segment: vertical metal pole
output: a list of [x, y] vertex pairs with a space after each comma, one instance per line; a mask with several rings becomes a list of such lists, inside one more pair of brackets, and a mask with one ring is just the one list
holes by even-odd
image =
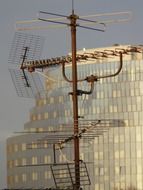
[[120, 65], [123, 65], [123, 53], [121, 52], [119, 53], [120, 57]]
[[75, 170], [75, 190], [79, 190], [80, 186], [80, 171], [79, 154], [79, 138], [77, 134], [79, 133], [78, 126], [78, 103], [77, 86], [77, 71], [76, 54], [76, 24], [77, 16], [74, 13], [74, 11], [70, 17], [71, 25], [71, 36], [72, 60], [72, 74], [73, 88], [73, 92], [72, 96], [73, 100], [73, 111], [74, 129], [74, 135], [77, 136], [74, 140], [74, 152]]
[[28, 87], [30, 87], [29, 83], [27, 79], [27, 77], [25, 73], [25, 70], [23, 68], [24, 60], [25, 62], [28, 50], [28, 47], [25, 47], [24, 50], [24, 54], [22, 60], [21, 67], [24, 79], [25, 79], [26, 85]]
[[53, 144], [53, 152], [54, 164], [56, 164], [56, 155], [55, 144]]

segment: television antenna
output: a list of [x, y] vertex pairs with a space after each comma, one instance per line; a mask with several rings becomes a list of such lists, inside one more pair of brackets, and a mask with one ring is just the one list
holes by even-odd
[[[88, 53], [81, 55], [77, 55], [76, 44], [76, 27], [102, 32], [104, 32], [106, 27], [108, 24], [124, 22], [130, 20], [131, 16], [131, 12], [125, 12], [107, 13], [95, 15], [79, 16], [74, 13], [74, 1], [72, 0], [72, 14], [68, 16], [60, 14], [53, 13], [49, 12], [41, 11], [40, 10], [38, 19], [26, 21], [20, 21], [16, 22], [16, 29], [20, 31], [30, 30], [41, 29], [64, 27], [68, 26], [71, 30], [71, 56], [66, 56], [59, 59], [59, 58], [43, 60], [24, 61], [20, 67], [24, 75], [26, 69], [32, 74], [36, 69], [42, 68], [43, 69], [49, 67], [58, 65], [62, 65], [62, 70], [64, 79], [72, 84], [72, 92], [69, 94], [72, 95], [73, 103], [73, 123], [74, 129], [73, 127], [74, 138], [73, 136], [74, 144], [74, 159], [75, 177], [73, 190], [79, 190], [81, 186], [80, 181], [80, 170], [79, 147], [79, 125], [78, 104], [78, 96], [84, 94], [92, 94], [94, 86], [94, 82], [96, 82], [102, 78], [114, 77], [119, 74], [122, 68], [123, 60], [123, 55], [134, 50], [136, 53], [137, 48], [131, 47], [127, 50], [122, 50], [124, 49], [119, 50], [102, 52], [98, 52]], [[96, 59], [104, 58], [108, 58], [110, 56], [119, 56], [120, 64], [118, 69], [115, 73], [108, 75], [102, 76], [98, 76], [90, 75], [83, 79], [78, 79], [77, 72], [77, 61], [81, 60]], [[91, 90], [89, 91], [78, 90], [78, 85], [77, 87], [78, 82], [83, 82], [81, 81], [86, 81], [91, 84]], [[68, 78], [65, 73], [65, 64], [70, 63], [72, 64], [72, 79]], [[116, 16], [121, 18], [113, 19], [106, 20], [108, 19], [94, 20], [89, 19], [91, 18], [108, 17], [108, 16], [112, 17]], [[42, 22], [46, 22], [51, 23], [51, 25], [45, 26], [38, 26], [36, 25]], [[47, 16], [54, 16], [57, 18], [47, 18]], [[34, 24], [34, 26], [25, 26], [30, 24], [30, 25]], [[22, 24], [22, 27], [17, 26]], [[52, 24], [56, 24], [55, 26]]]
[[[18, 165], [18, 167], [30, 167], [49, 166], [51, 169], [52, 175], [55, 183], [56, 189], [70, 189], [73, 190], [75, 187], [75, 179], [74, 164], [73, 160], [68, 158], [64, 154], [63, 150], [67, 148], [72, 147], [73, 142], [76, 136], [73, 132], [73, 123], [67, 124], [68, 125], [64, 124], [62, 125], [62, 129], [56, 129], [40, 131], [31, 132], [27, 131], [19, 132], [24, 134], [28, 133], [29, 134], [43, 134], [43, 132], [45, 136], [35, 140], [30, 143], [26, 144], [26, 148], [29, 149], [35, 150], [42, 149], [46, 149], [50, 148], [50, 150], [53, 149], [53, 159], [51, 163], [28, 164], [24, 165]], [[101, 119], [99, 120], [79, 120], [79, 132], [78, 136], [80, 140], [81, 140], [82, 147], [87, 148], [91, 145], [95, 138], [103, 135], [108, 132], [109, 128], [115, 126], [121, 127], [125, 125], [124, 124], [123, 122], [119, 120], [105, 119]], [[89, 161], [81, 160], [81, 158], [79, 163], [80, 177], [80, 185], [84, 187], [87, 186], [91, 185], [91, 182], [88, 170], [87, 164], [90, 165], [95, 163], [93, 161]], [[56, 153], [58, 150], [63, 159], [63, 163], [58, 163], [56, 159], [57, 158]], [[60, 171], [64, 171], [64, 174], [67, 176], [61, 178], [60, 173]], [[88, 151], [85, 153], [89, 153]], [[90, 154], [91, 156], [91, 151]], [[64, 184], [64, 188], [63, 187]]]

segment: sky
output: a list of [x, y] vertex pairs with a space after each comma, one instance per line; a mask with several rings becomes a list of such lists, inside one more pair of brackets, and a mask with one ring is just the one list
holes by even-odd
[[[17, 95], [8, 70], [11, 66], [8, 62], [9, 53], [12, 46], [12, 41], [15, 31], [16, 33], [15, 26], [16, 21], [36, 19], [38, 11], [46, 11], [70, 16], [72, 7], [72, 0], [0, 0], [0, 189], [1, 189], [6, 187], [6, 139], [17, 131], [22, 131], [24, 124], [29, 121], [29, 111], [34, 105], [34, 99], [19, 98]], [[143, 13], [142, 9], [143, 5], [143, 0], [75, 0], [74, 5], [75, 13], [80, 16], [93, 15], [93, 14], [106, 13], [130, 11], [132, 12], [132, 19], [125, 23], [119, 23], [107, 25], [105, 32], [100, 32], [83, 29], [77, 29], [77, 49], [102, 47], [105, 46], [110, 46], [114, 44], [143, 44]], [[67, 28], [57, 28], [53, 29], [49, 29], [40, 31], [30, 31], [30, 33], [45, 36], [46, 40], [44, 48], [42, 53], [42, 57], [47, 58], [66, 55], [70, 50], [70, 30]], [[97, 20], [102, 18], [97, 17]], [[46, 25], [48, 23], [42, 23]]]

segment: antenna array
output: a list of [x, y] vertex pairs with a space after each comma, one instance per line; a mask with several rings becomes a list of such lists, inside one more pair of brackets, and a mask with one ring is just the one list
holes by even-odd
[[[21, 63], [20, 68], [22, 72], [25, 83], [24, 84], [27, 88], [31, 87], [27, 74], [24, 70], [30, 71], [31, 75], [36, 69], [40, 68], [45, 69], [43, 68], [51, 67], [57, 65], [62, 65], [63, 78], [73, 85], [72, 92], [68, 93], [72, 96], [73, 104], [73, 117], [72, 130], [70, 130], [68, 134], [64, 132], [64, 134], [60, 131], [59, 133], [55, 132], [49, 134], [44, 138], [37, 140], [38, 144], [47, 141], [53, 144], [54, 162], [57, 167], [61, 165], [56, 163], [55, 150], [55, 145], [57, 145], [60, 149], [65, 143], [69, 143], [74, 140], [74, 163], [72, 163], [72, 170], [69, 165], [60, 164], [67, 168], [68, 173], [70, 181], [70, 188], [73, 190], [77, 190], [81, 189], [82, 182], [81, 167], [81, 161], [79, 157], [80, 149], [79, 142], [81, 138], [94, 138], [97, 136], [101, 135], [105, 132], [107, 132], [109, 127], [112, 127], [111, 123], [105, 120], [101, 121], [102, 120], [95, 121], [90, 123], [90, 125], [85, 122], [85, 123], [80, 124], [78, 112], [78, 96], [84, 94], [91, 94], [94, 86], [94, 82], [101, 78], [113, 77], [119, 74], [122, 68], [122, 62], [123, 64], [122, 56], [131, 52], [140, 52], [140, 49], [137, 47], [131, 47], [127, 50], [121, 50], [109, 51], [97, 52], [89, 53], [77, 54], [76, 49], [76, 27], [80, 28], [103, 32], [105, 31], [106, 25], [113, 23], [126, 22], [131, 18], [131, 12], [106, 13], [98, 15], [79, 16], [74, 13], [74, 1], [72, 0], [72, 14], [68, 16], [60, 14], [53, 13], [42, 11], [39, 12], [39, 18], [35, 20], [27, 21], [20, 21], [15, 24], [19, 25], [20, 24], [25, 25], [47, 22], [52, 24], [56, 24], [55, 27], [64, 26], [62, 27], [68, 26], [71, 30], [71, 56], [68, 56], [43, 60], [38, 60], [33, 56], [31, 61], [27, 53], [31, 51], [29, 45], [21, 46], [25, 49], [21, 60], [21, 53], [18, 52], [19, 57], [18, 61], [14, 61], [16, 56], [10, 56], [12, 61], [13, 62], [17, 62]], [[87, 76], [85, 79], [79, 80], [77, 74], [77, 61], [81, 61], [91, 59], [96, 59], [107, 58], [111, 56], [120, 56], [120, 64], [118, 70], [114, 73], [109, 75], [103, 76], [93, 76], [95, 75]], [[77, 89], [77, 83], [85, 80], [91, 84], [91, 90], [88, 92], [81, 90]], [[72, 67], [72, 80], [68, 79], [65, 73], [65, 64], [71, 63]], [[23, 30], [44, 29], [48, 27], [38, 26], [35, 25], [31, 27], [17, 27], [16, 25], [17, 30]], [[56, 188], [60, 188], [59, 183], [55, 177], [55, 169], [52, 165], [51, 168]], [[102, 16], [104, 17], [108, 16], [113, 17], [121, 17], [115, 19], [111, 18], [110, 20], [106, 19], [96, 19], [90, 20], [91, 17], [98, 18]], [[87, 183], [89, 186], [90, 182], [87, 170], [86, 170], [85, 174]], [[14, 83], [17, 83], [17, 78], [14, 73], [12, 76]], [[39, 55], [35, 50], [33, 55]], [[49, 18], [49, 16], [54, 16], [57, 18]], [[110, 123], [110, 126], [106, 126], [107, 123]], [[86, 165], [84, 165], [84, 169], [86, 169]], [[35, 45], [39, 44], [36, 41]], [[17, 94], [20, 94], [19, 90]], [[13, 43], [16, 44], [17, 47], [17, 43]], [[15, 53], [11, 53], [12, 55]], [[40, 45], [41, 48], [41, 42]]]

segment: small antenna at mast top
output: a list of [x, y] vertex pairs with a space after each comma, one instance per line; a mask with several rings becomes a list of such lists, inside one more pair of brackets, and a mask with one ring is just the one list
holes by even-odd
[[72, 0], [72, 14], [74, 14], [74, 0]]

